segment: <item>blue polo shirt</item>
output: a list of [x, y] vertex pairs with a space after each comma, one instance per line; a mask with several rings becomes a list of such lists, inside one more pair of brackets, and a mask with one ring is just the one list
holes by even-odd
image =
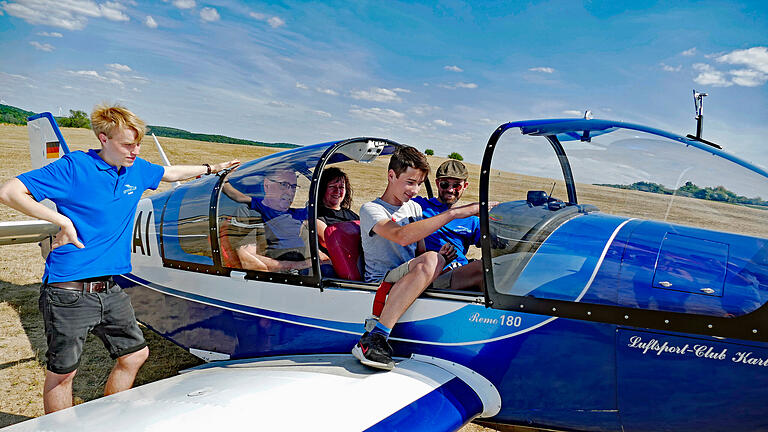
[[[466, 256], [470, 245], [475, 245], [479, 247], [481, 238], [479, 217], [475, 216], [465, 218], [455, 219], [442, 227], [434, 233], [425, 238], [425, 245], [427, 250], [435, 251], [439, 251], [443, 244], [450, 242], [454, 245], [457, 255], [455, 260], [446, 267], [453, 267], [468, 264], [468, 260]], [[412, 199], [422, 207], [424, 219], [437, 215], [447, 210], [451, 207], [443, 203], [436, 198], [427, 199], [419, 196]]]
[[[257, 211], [261, 214], [266, 225], [269, 229], [267, 236], [267, 243], [269, 248], [280, 250], [308, 248], [301, 236], [302, 225], [308, 219], [308, 212], [306, 208], [289, 208], [285, 211], [276, 210], [263, 204], [262, 198], [251, 197], [250, 208]], [[310, 254], [307, 249], [306, 257]]]
[[77, 151], [69, 153], [58, 160], [38, 169], [17, 176], [37, 201], [48, 198], [57, 205], [57, 211], [71, 220], [77, 232], [78, 239], [86, 248], [80, 249], [71, 243], [54, 249], [47, 257], [44, 276], [50, 282], [70, 281], [100, 276], [124, 274], [131, 271], [130, 250], [134, 217], [137, 205], [144, 190], [157, 188], [165, 171], [163, 167], [136, 157], [132, 167], [121, 167], [119, 172], [98, 156], [98, 150], [89, 150], [88, 153]]

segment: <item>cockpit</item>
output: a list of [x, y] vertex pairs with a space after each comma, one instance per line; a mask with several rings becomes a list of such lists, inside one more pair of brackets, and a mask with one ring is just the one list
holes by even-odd
[[[764, 223], [768, 201], [768, 172], [703, 143], [657, 130], [618, 122], [573, 119], [509, 123], [497, 129], [485, 148], [482, 164], [468, 164], [475, 188], [464, 195], [462, 202], [481, 201], [482, 248], [473, 250], [471, 258], [483, 261], [483, 293], [428, 291], [427, 295], [447, 296], [496, 308], [609, 321], [642, 317], [634, 324], [653, 328], [651, 320], [669, 321], [669, 313], [717, 318], [746, 316], [762, 307], [768, 299], [768, 232]], [[379, 196], [385, 189], [387, 158], [399, 144], [380, 138], [358, 138], [303, 147], [254, 160], [218, 176], [206, 176], [153, 198], [164, 266], [225, 276], [237, 274], [248, 280], [265, 281], [307, 286], [375, 290], [377, 286], [361, 282], [361, 255], [358, 226], [353, 222], [324, 227], [318, 224], [319, 180], [323, 170], [331, 166], [341, 168], [349, 177], [354, 193], [350, 209], [357, 212], [362, 204]], [[432, 197], [429, 178], [420, 194]], [[692, 331], [692, 324], [681, 324], [680, 331]]]

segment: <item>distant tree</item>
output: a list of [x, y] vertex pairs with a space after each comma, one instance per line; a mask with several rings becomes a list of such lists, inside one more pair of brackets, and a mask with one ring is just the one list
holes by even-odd
[[452, 152], [452, 153], [448, 155], [448, 158], [457, 160], [462, 161], [463, 161], [463, 157], [457, 152]]
[[57, 119], [59, 126], [65, 127], [84, 128], [91, 129], [89, 115], [85, 111], [77, 110], [70, 110], [70, 116]]
[[429, 156], [433, 156], [434, 155], [434, 151], [431, 149], [426, 149], [424, 153]]

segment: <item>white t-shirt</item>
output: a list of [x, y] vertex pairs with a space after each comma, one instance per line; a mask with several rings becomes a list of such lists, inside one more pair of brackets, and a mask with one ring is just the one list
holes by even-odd
[[392, 220], [401, 226], [423, 219], [422, 208], [412, 200], [405, 202], [401, 207], [389, 204], [379, 198], [364, 204], [360, 210], [360, 217], [362, 244], [365, 262], [365, 282], [380, 282], [390, 270], [414, 258], [416, 253], [417, 243], [406, 246], [401, 246], [374, 233], [373, 228], [377, 223], [383, 220]]

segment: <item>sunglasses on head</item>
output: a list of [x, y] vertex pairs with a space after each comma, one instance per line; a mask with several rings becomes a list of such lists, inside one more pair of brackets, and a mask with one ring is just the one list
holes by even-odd
[[464, 186], [464, 182], [460, 182], [454, 183], [446, 181], [440, 181], [438, 186], [442, 189], [448, 189], [451, 187], [454, 189], [462, 189]]

